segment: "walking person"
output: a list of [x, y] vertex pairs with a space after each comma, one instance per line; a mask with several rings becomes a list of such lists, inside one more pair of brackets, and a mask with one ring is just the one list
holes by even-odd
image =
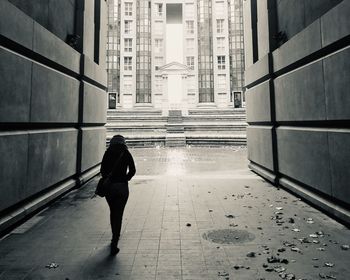
[[133, 158], [127, 147], [124, 136], [116, 135], [111, 139], [109, 148], [106, 151], [103, 157], [101, 165], [101, 174], [104, 179], [108, 176], [111, 182], [109, 189], [106, 195], [106, 200], [110, 209], [110, 221], [112, 233], [111, 250], [111, 255], [116, 255], [119, 251], [118, 245], [121, 229], [124, 209], [128, 199], [129, 194], [128, 183], [135, 174], [136, 170]]

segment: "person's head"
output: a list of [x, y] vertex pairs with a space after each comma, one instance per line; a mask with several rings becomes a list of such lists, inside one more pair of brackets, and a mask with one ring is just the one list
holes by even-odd
[[110, 146], [118, 145], [122, 145], [126, 146], [126, 142], [124, 137], [121, 135], [114, 135], [110, 141]]

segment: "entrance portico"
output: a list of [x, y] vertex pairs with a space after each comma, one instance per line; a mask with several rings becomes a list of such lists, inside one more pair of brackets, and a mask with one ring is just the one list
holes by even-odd
[[176, 62], [171, 62], [159, 68], [161, 75], [163, 79], [163, 90], [164, 88], [162, 104], [163, 111], [163, 115], [168, 115], [168, 110], [181, 110], [183, 115], [187, 115], [188, 108], [187, 95], [187, 79], [189, 72], [189, 67], [183, 64]]

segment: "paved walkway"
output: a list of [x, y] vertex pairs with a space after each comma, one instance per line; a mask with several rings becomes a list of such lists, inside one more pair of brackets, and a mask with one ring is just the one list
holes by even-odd
[[165, 149], [132, 149], [137, 164], [137, 175], [130, 185], [130, 197], [127, 205], [120, 244], [121, 252], [115, 257], [109, 257], [110, 234], [107, 204], [100, 198], [90, 199], [95, 187], [96, 179], [85, 187], [70, 193], [25, 223], [0, 241], [0, 279], [60, 279], [64, 280], [101, 279], [135, 279], [139, 280], [156, 279], [235, 279], [242, 280], [267, 279], [350, 279], [350, 250], [346, 250], [350, 240], [350, 231], [289, 193], [273, 187], [247, 169], [246, 150], [230, 148], [210, 148]]

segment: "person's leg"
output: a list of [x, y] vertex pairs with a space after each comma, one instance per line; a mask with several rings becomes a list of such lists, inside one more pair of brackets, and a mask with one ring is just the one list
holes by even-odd
[[115, 214], [113, 217], [114, 228], [113, 229], [113, 237], [116, 241], [116, 244], [118, 241], [120, 236], [122, 224], [123, 215], [124, 211], [128, 198], [128, 194], [125, 194], [125, 195], [118, 197], [118, 201], [116, 202], [115, 209]]

